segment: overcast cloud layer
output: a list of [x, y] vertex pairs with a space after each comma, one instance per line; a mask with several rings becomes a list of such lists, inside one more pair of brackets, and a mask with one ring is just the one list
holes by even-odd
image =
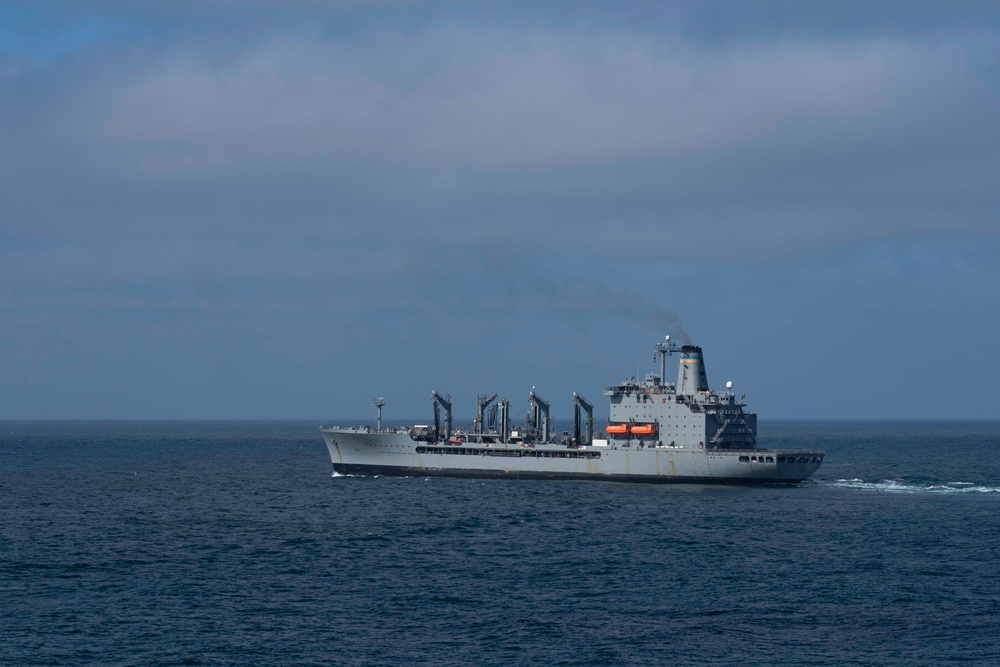
[[166, 9], [98, 1], [33, 3], [0, 11], [0, 261], [0, 417], [363, 417], [373, 394], [385, 395], [396, 416], [422, 416], [431, 388], [454, 391], [458, 411], [472, 414], [475, 391], [499, 389], [515, 402], [534, 384], [557, 406], [575, 390], [596, 399], [602, 386], [648, 367], [653, 343], [665, 333], [686, 335], [705, 346], [712, 385], [742, 381], [763, 417], [999, 417], [998, 408], [947, 391], [929, 405], [908, 392], [941, 381], [934, 357], [956, 347], [971, 361], [951, 374], [947, 389], [986, 393], [1000, 366], [995, 346], [1000, 286], [1000, 152], [997, 12], [977, 3], [842, 4], [835, 10], [803, 9], [796, 3], [633, 4], [627, 11], [602, 3], [492, 8], [429, 2], [170, 3]]

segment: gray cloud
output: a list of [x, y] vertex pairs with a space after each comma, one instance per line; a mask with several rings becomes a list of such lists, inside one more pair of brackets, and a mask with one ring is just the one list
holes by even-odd
[[438, 169], [547, 169], [642, 160], [717, 156], [762, 139], [783, 144], [807, 132], [833, 143], [892, 129], [892, 121], [918, 114], [931, 121], [956, 102], [976, 94], [962, 49], [877, 41], [831, 44], [790, 43], [710, 52], [682, 42], [626, 34], [472, 31], [451, 28], [415, 36], [387, 35], [356, 42], [327, 42], [301, 38], [269, 41], [235, 54], [182, 52], [122, 74], [114, 85], [89, 96], [91, 127], [110, 149], [135, 150], [141, 157], [137, 166], [150, 171], [210, 170], [234, 165], [324, 159]]
[[[682, 40], [610, 31], [480, 29], [452, 24], [416, 34], [380, 33], [361, 39], [332, 41], [306, 36], [267, 39], [232, 52], [188, 45], [113, 65], [104, 57], [8, 75], [2, 104], [14, 148], [2, 161], [16, 229], [29, 234], [54, 224], [65, 234], [66, 218], [88, 221], [86, 234], [158, 226], [211, 236], [211, 229], [259, 235], [283, 215], [282, 228], [293, 237], [368, 224], [386, 235], [438, 243], [477, 242], [491, 225], [546, 245], [608, 254], [739, 259], [746, 251], [766, 256], [859, 238], [961, 227], [967, 231], [992, 232], [996, 196], [983, 180], [996, 169], [995, 92], [971, 65], [963, 34], [931, 45], [884, 39], [826, 42], [790, 41], [709, 49]], [[741, 251], [673, 242], [706, 224], [734, 241]], [[955, 205], [966, 208], [956, 223]]]

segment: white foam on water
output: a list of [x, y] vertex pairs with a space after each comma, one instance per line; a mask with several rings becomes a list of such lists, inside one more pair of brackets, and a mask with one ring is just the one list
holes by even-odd
[[985, 493], [989, 494], [1000, 493], [1000, 487], [983, 486], [968, 482], [951, 482], [936, 485], [932, 484], [927, 485], [911, 484], [901, 480], [885, 479], [872, 482], [867, 482], [859, 478], [834, 480], [830, 485], [850, 489], [896, 493]]

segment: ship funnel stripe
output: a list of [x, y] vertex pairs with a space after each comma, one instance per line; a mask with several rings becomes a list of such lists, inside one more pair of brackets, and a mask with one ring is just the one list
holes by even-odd
[[690, 345], [682, 348], [678, 371], [677, 392], [682, 395], [692, 396], [699, 392], [709, 389], [701, 347]]

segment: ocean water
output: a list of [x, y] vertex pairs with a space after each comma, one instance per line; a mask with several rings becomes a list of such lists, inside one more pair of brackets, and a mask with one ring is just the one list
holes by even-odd
[[797, 486], [754, 488], [567, 482], [334, 476], [316, 424], [297, 422], [0, 422], [0, 663], [7, 665], [880, 665], [1000, 665], [1000, 422], [761, 422], [761, 445], [825, 448], [828, 458], [814, 478]]

